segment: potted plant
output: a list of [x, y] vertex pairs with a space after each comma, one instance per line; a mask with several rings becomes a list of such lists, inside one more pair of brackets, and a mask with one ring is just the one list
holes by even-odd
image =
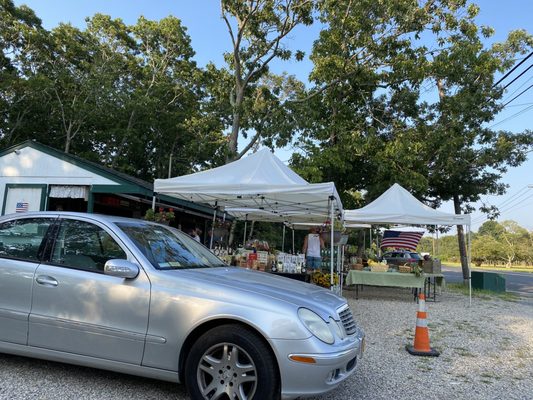
[[168, 211], [161, 207], [160, 207], [157, 213], [151, 208], [146, 211], [144, 218], [145, 220], [152, 221], [160, 223], [167, 225], [176, 218], [173, 209], [169, 207]]
[[230, 228], [231, 226], [231, 222], [229, 221], [221, 220], [217, 219], [214, 223], [213, 230], [214, 241], [222, 241], [224, 237], [226, 237], [229, 233]]
[[[334, 220], [333, 226], [334, 238], [334, 244], [337, 244], [341, 240], [342, 236], [345, 231], [344, 224], [339, 220]], [[331, 231], [332, 227], [330, 222], [328, 219], [322, 227], [321, 236], [325, 243], [329, 243], [331, 238]]]

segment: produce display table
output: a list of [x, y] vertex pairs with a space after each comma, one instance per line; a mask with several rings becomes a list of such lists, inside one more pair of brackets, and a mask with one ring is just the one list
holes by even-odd
[[271, 272], [272, 274], [288, 278], [310, 283], [312, 277], [308, 274], [302, 273], [291, 273], [275, 272]]
[[426, 277], [422, 275], [418, 277], [411, 273], [385, 272], [376, 272], [352, 270], [347, 273], [345, 284], [348, 285], [356, 285], [356, 298], [358, 298], [358, 286], [361, 285], [399, 287], [416, 289], [416, 292], [425, 287]]
[[[423, 275], [425, 279], [424, 286], [424, 291], [427, 301], [433, 297], [433, 301], [436, 301], [437, 293], [437, 287], [440, 289], [445, 286], [445, 282], [444, 275], [440, 273], [424, 273]], [[433, 296], [431, 295], [431, 291], [433, 287]]]

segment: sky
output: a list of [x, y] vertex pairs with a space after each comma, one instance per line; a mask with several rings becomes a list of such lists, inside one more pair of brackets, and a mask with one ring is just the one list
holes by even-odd
[[[85, 27], [85, 18], [98, 13], [108, 14], [115, 18], [121, 18], [125, 23], [132, 24], [141, 16], [156, 20], [171, 15], [181, 19], [191, 38], [193, 48], [196, 52], [195, 59], [201, 67], [210, 62], [223, 66], [223, 52], [228, 51], [230, 42], [226, 27], [220, 16], [219, 0], [26, 0], [15, 0], [16, 5], [27, 4], [42, 20], [45, 28], [51, 29], [61, 22], [68, 22], [81, 28]], [[503, 182], [509, 185], [506, 196], [484, 196], [482, 200], [487, 204], [499, 206], [501, 210], [499, 221], [512, 219], [529, 230], [533, 230], [533, 152], [529, 160], [519, 167], [510, 169], [503, 177]], [[524, 29], [533, 35], [533, 1], [525, 0], [477, 0], [481, 10], [477, 20], [478, 24], [491, 26], [497, 31], [487, 44], [505, 39], [509, 31], [517, 29]], [[533, 87], [507, 106], [496, 116], [491, 124], [494, 128], [514, 132], [520, 132], [526, 129], [533, 129]], [[314, 41], [318, 36], [321, 27], [317, 25], [310, 27], [302, 27], [293, 31], [286, 42], [287, 48], [303, 50], [309, 56]], [[271, 68], [275, 73], [287, 72], [306, 82], [313, 65], [307, 58], [301, 62], [277, 62]], [[507, 102], [533, 84], [533, 67], [509, 87], [503, 98], [503, 102]], [[486, 219], [481, 213], [473, 213], [472, 218], [472, 228], [475, 232]], [[533, 63], [532, 57], [505, 81], [508, 82]], [[284, 162], [290, 158], [290, 147], [275, 152]], [[453, 213], [452, 203], [445, 203], [439, 210]]]

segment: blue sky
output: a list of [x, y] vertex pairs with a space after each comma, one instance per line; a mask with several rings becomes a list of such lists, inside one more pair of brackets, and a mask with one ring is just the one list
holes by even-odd
[[[204, 65], [211, 61], [218, 65], [223, 65], [222, 53], [228, 50], [230, 43], [226, 28], [220, 17], [219, 1], [215, 0], [150, 0], [14, 0], [17, 5], [26, 4], [35, 11], [42, 20], [45, 27], [51, 29], [60, 22], [68, 22], [80, 27], [85, 27], [85, 18], [99, 12], [123, 19], [127, 23], [134, 23], [141, 14], [149, 19], [159, 19], [171, 14], [181, 19], [191, 38], [193, 47], [196, 52], [195, 58], [199, 65]], [[533, 230], [533, 188], [527, 189], [527, 185], [533, 185], [533, 153], [529, 160], [521, 166], [510, 170], [504, 177], [503, 181], [511, 186], [505, 196], [486, 196], [483, 201], [497, 206], [502, 205], [502, 214], [499, 220], [511, 219], [530, 230]], [[480, 0], [476, 2], [482, 8], [477, 23], [494, 27], [497, 32], [490, 42], [504, 40], [510, 30], [524, 29], [533, 34], [533, 2], [525, 0]], [[515, 132], [533, 128], [533, 87], [494, 118], [495, 128]], [[318, 37], [319, 27], [315, 26], [311, 28], [300, 28], [292, 33], [287, 42], [289, 48], [300, 49], [309, 54], [313, 41]], [[302, 62], [279, 62], [272, 67], [275, 72], [285, 71], [305, 81], [313, 66], [307, 59]], [[533, 83], [533, 68], [509, 87], [509, 91], [504, 97], [504, 101], [509, 100]], [[481, 214], [476, 213], [473, 216], [473, 231], [485, 220]], [[290, 151], [286, 149], [276, 153], [283, 160], [290, 158]], [[445, 204], [440, 210], [453, 212], [452, 204]], [[524, 64], [525, 68], [533, 63], [533, 56]]]

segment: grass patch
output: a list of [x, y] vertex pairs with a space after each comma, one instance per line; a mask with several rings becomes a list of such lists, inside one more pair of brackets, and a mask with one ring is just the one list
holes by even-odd
[[[520, 296], [513, 293], [507, 292], [495, 292], [487, 290], [477, 289], [472, 288], [472, 296], [478, 299], [489, 300], [497, 298], [507, 301], [516, 302], [520, 300]], [[452, 292], [462, 294], [468, 297], [469, 293], [469, 287], [460, 283], [450, 283], [446, 285], [446, 289]]]
[[460, 356], [465, 357], [475, 357], [475, 355], [473, 353], [466, 349], [461, 347], [457, 347], [455, 348], [454, 348]]
[[[472, 270], [484, 270], [491, 271], [514, 272], [524, 272], [533, 273], [533, 266], [514, 266], [510, 268], [503, 266], [498, 266], [484, 265], [482, 264], [480, 268], [472, 264]], [[453, 262], [443, 262], [443, 266], [460, 268], [462, 264]]]
[[516, 352], [516, 356], [520, 358], [526, 359], [533, 358], [533, 356], [529, 351], [529, 349], [525, 348], [518, 348]]

